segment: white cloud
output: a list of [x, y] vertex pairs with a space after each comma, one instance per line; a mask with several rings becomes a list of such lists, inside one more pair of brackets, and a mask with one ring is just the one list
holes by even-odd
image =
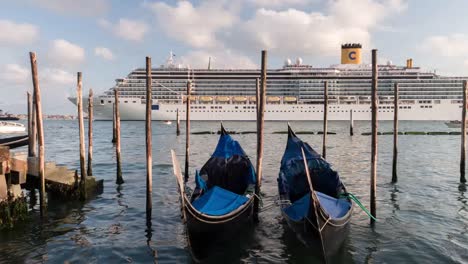
[[259, 67], [248, 57], [230, 50], [217, 51], [195, 50], [197, 51], [192, 51], [181, 57], [181, 61], [184, 65], [188, 65], [192, 68], [199, 68], [203, 69], [208, 67], [209, 58], [211, 57], [211, 68], [215, 68], [218, 69], [222, 68], [243, 69], [254, 69]]
[[[5, 83], [12, 85], [26, 85], [30, 84], [32, 87], [32, 81], [29, 67], [16, 64], [7, 64], [0, 67], [0, 82]], [[48, 85], [72, 84], [76, 81], [76, 77], [72, 74], [62, 69], [56, 68], [51, 68], [47, 67], [42, 70], [40, 68], [38, 73], [41, 86]]]
[[221, 45], [217, 40], [215, 34], [222, 29], [231, 27], [237, 19], [236, 13], [232, 10], [221, 1], [209, 1], [201, 2], [199, 6], [193, 6], [189, 1], [180, 1], [173, 7], [163, 2], [151, 3], [146, 4], [152, 11], [155, 15], [157, 21], [157, 25], [161, 25], [161, 29], [169, 36], [186, 44], [199, 48], [213, 47]]
[[69, 14], [87, 16], [94, 16], [101, 15], [107, 12], [110, 8], [110, 4], [108, 0], [54, 0], [31, 0], [38, 6], [47, 9], [60, 14]]
[[327, 0], [323, 12], [309, 12], [290, 8], [286, 10], [279, 8], [285, 6], [301, 6], [316, 0], [268, 0], [246, 0], [242, 2], [267, 7], [258, 9], [250, 17], [244, 18], [239, 10], [229, 5], [227, 1], [202, 1], [198, 6], [186, 1], [181, 1], [172, 6], [162, 2], [146, 4], [154, 13], [158, 25], [162, 25], [162, 29], [166, 34], [174, 39], [196, 48], [206, 50], [217, 50], [224, 48], [244, 53], [266, 49], [276, 54], [290, 56], [295, 54], [306, 55], [336, 55], [341, 44], [351, 42], [360, 42], [366, 47], [371, 46], [371, 32], [385, 27], [382, 23], [390, 16], [406, 9], [406, 1], [402, 0]]
[[101, 57], [107, 60], [113, 60], [114, 58], [114, 56], [110, 49], [103, 47], [96, 47], [94, 51], [96, 56], [97, 56]]
[[310, 4], [314, 2], [318, 2], [318, 0], [244, 0], [248, 3], [258, 6], [263, 7], [278, 8], [282, 7], [301, 6], [305, 6]]
[[29, 81], [31, 81], [30, 74], [30, 70], [18, 64], [7, 64], [1, 67], [0, 68], [0, 81], [1, 83], [12, 84], [25, 84]]
[[286, 10], [279, 11], [262, 8], [257, 10], [253, 17], [236, 25], [231, 31], [222, 35], [225, 43], [229, 43], [232, 47], [242, 50], [255, 50], [266, 49], [275, 53], [287, 56], [294, 54], [321, 56], [336, 55], [341, 43], [356, 42], [362, 43], [364, 47], [369, 47], [371, 42], [371, 33], [389, 16], [405, 9], [404, 2], [397, 0], [385, 0], [381, 1], [369, 0], [337, 0], [328, 2], [326, 9], [322, 12], [307, 12], [291, 8]]
[[0, 45], [5, 44], [9, 45], [20, 44], [18, 45], [24, 44], [28, 44], [36, 40], [39, 36], [39, 28], [34, 25], [26, 23], [16, 23], [12, 21], [6, 20], [0, 20]]
[[43, 72], [38, 74], [40, 74], [40, 81], [41, 81], [46, 85], [50, 84], [57, 85], [70, 85], [76, 83], [76, 75], [62, 69], [56, 68], [45, 68]]
[[75, 65], [80, 63], [84, 61], [85, 57], [85, 50], [81, 47], [77, 45], [62, 39], [58, 39], [53, 41], [52, 42], [48, 54], [49, 59], [54, 63], [61, 66], [66, 66]]
[[103, 19], [98, 21], [98, 24], [102, 27], [111, 31], [112, 33], [121, 38], [132, 41], [142, 41], [149, 29], [149, 26], [145, 23], [141, 21], [122, 18], [114, 25], [108, 21]]
[[[29, 65], [9, 64], [4, 65], [0, 65], [0, 83], [6, 84], [0, 87], [0, 94], [8, 94], [8, 96], [0, 99], [0, 103], [3, 109], [15, 113], [26, 113], [26, 92], [33, 89]], [[70, 89], [76, 82], [76, 77], [72, 74], [62, 69], [43, 67], [38, 68], [39, 79], [39, 83], [41, 90], [41, 94], [43, 101], [43, 108], [46, 113], [63, 113], [64, 109], [69, 108], [66, 98]]]
[[464, 56], [468, 56], [468, 35], [464, 34], [454, 34], [450, 35], [443, 36], [445, 35], [433, 36], [429, 37], [424, 41], [423, 50], [429, 53], [449, 57]]

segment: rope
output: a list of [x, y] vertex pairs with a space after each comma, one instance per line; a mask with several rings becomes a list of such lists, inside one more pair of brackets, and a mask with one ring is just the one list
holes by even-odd
[[349, 198], [355, 202], [368, 216], [376, 221], [378, 220], [373, 216], [372, 215], [365, 207], [356, 196], [351, 193], [342, 193], [344, 194], [340, 194], [339, 197]]
[[320, 229], [320, 233], [323, 229], [327, 224], [331, 218], [332, 217], [328, 217], [326, 221]]
[[263, 201], [261, 197], [254, 192], [250, 194], [254, 194], [252, 195], [255, 196], [259, 201], [259, 207], [262, 208], [263, 206]]

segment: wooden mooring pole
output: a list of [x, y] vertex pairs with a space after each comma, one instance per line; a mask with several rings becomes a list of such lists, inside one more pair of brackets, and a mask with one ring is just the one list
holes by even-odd
[[[371, 107], [372, 111], [372, 120], [371, 124], [372, 128], [371, 151], [371, 169], [370, 192], [370, 202], [371, 214], [376, 218], [376, 189], [377, 167], [377, 131], [378, 127], [377, 120], [377, 111], [378, 107], [377, 102], [378, 76], [377, 54], [377, 50], [373, 48], [372, 53], [372, 76], [371, 95], [372, 103]], [[375, 219], [371, 218], [371, 224], [375, 224]]]
[[78, 110], [79, 132], [79, 140], [80, 162], [80, 173], [81, 177], [80, 184], [80, 199], [85, 200], [86, 198], [86, 177], [85, 151], [85, 144], [84, 133], [85, 135], [84, 126], [83, 110], [82, 89], [82, 73], [78, 71], [77, 76], [77, 101], [78, 99], [77, 106]]
[[38, 172], [40, 180], [40, 213], [41, 217], [45, 217], [46, 213], [46, 204], [45, 181], [45, 158], [44, 135], [42, 113], [41, 97], [40, 90], [37, 67], [37, 62], [36, 53], [30, 51], [30, 58], [32, 75], [32, 79], [34, 90], [34, 96], [36, 117], [38, 136], [39, 152], [38, 150], [39, 158], [39, 165]]
[[152, 102], [152, 87], [151, 58], [146, 56], [146, 118], [145, 122], [146, 138], [146, 165], [147, 169], [146, 182], [146, 213], [147, 221], [151, 221], [152, 207], [152, 129], [151, 124]]
[[189, 161], [190, 141], [190, 103], [191, 85], [191, 81], [187, 81], [187, 87], [186, 94], [187, 92], [186, 101], [186, 141], [185, 162], [185, 171], [184, 180], [186, 183], [189, 177]]
[[466, 149], [466, 120], [467, 98], [467, 93], [468, 85], [466, 80], [464, 81], [463, 82], [463, 105], [462, 110], [461, 131], [461, 150], [460, 171], [460, 182], [462, 183], [466, 183], [465, 172]]
[[325, 81], [324, 84], [324, 90], [323, 117], [323, 134], [322, 151], [322, 155], [323, 159], [326, 159], [326, 146], [327, 128], [328, 122], [327, 118], [328, 108], [328, 81]]
[[89, 176], [93, 175], [92, 169], [93, 149], [93, 90], [91, 89], [89, 90], [88, 105], [88, 154], [87, 171], [87, 175]]
[[[256, 120], [260, 119], [259, 118], [259, 105], [260, 89], [260, 79], [258, 78], [256, 78]], [[258, 121], [257, 123], [257, 135], [259, 131], [258, 125]]]
[[354, 125], [353, 114], [353, 109], [351, 109], [350, 112], [350, 136], [353, 136], [354, 134], [354, 128], [353, 130]]
[[394, 83], [394, 117], [393, 146], [393, 152], [392, 173], [392, 183], [396, 183], [398, 179], [397, 178], [397, 167], [398, 147], [398, 119], [399, 99], [399, 87], [398, 83]]
[[33, 91], [32, 98], [32, 108], [31, 113], [32, 111], [31, 120], [31, 127], [32, 131], [31, 132], [31, 136], [29, 137], [31, 148], [31, 156], [29, 157], [37, 157], [37, 137], [38, 139], [37, 130], [37, 119], [36, 104], [36, 100], [35, 91]]
[[254, 217], [258, 222], [258, 218], [260, 199], [261, 193], [260, 193], [262, 181], [262, 177], [263, 171], [262, 167], [263, 161], [263, 145], [264, 123], [265, 101], [267, 82], [267, 51], [262, 49], [261, 58], [261, 74], [260, 83], [259, 88], [257, 102], [257, 128], [257, 159], [256, 163], [257, 181], [255, 192], [256, 196], [254, 202]]
[[27, 98], [28, 108], [27, 106], [28, 116], [28, 157], [33, 157], [33, 139], [32, 141], [33, 134], [32, 130], [33, 128], [33, 124], [32, 126], [33, 120], [33, 106], [32, 97], [31, 93], [27, 92]]
[[115, 104], [115, 118], [116, 146], [116, 153], [117, 167], [116, 184], [123, 184], [124, 182], [122, 175], [121, 164], [121, 151], [120, 130], [120, 122], [119, 103], [118, 90], [114, 88], [114, 93], [115, 101], [114, 106]]
[[110, 142], [115, 143], [116, 143], [117, 139], [116, 141], [116, 109], [115, 111], [116, 107], [114, 102], [113, 104], [113, 134], [112, 141]]
[[179, 136], [180, 134], [180, 119], [179, 114], [179, 110], [177, 107], [176, 122], [176, 135]]

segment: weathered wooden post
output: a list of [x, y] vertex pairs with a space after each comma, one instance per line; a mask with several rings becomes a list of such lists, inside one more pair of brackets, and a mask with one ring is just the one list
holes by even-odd
[[[370, 200], [371, 214], [376, 218], [376, 189], [377, 167], [377, 131], [378, 127], [377, 120], [377, 108], [378, 110], [377, 101], [378, 77], [377, 50], [373, 48], [372, 53], [372, 80], [371, 95], [372, 103], [371, 107], [372, 111], [372, 129], [371, 152], [371, 173], [370, 196]], [[375, 224], [375, 220], [371, 217], [371, 224]]]
[[353, 136], [354, 134], [353, 128], [354, 126], [353, 113], [353, 109], [350, 109], [350, 136]]
[[465, 172], [466, 148], [466, 120], [467, 98], [467, 93], [468, 85], [466, 80], [464, 81], [463, 82], [463, 104], [462, 113], [461, 128], [462, 126], [461, 133], [461, 150], [460, 171], [460, 182], [462, 183], [466, 183]]
[[[260, 89], [260, 79], [258, 78], [256, 78], [256, 120], [259, 120], [259, 105]], [[259, 131], [258, 125], [258, 121], [257, 123], [257, 135]]]
[[179, 113], [179, 109], [177, 108], [176, 123], [176, 135], [179, 136], [180, 134], [180, 120]]
[[27, 107], [28, 115], [28, 157], [33, 157], [33, 147], [34, 149], [33, 142], [32, 138], [33, 136], [33, 130], [32, 132], [33, 127], [32, 122], [33, 124], [33, 107], [32, 96], [28, 91], [27, 93], [27, 97], [28, 109]]
[[397, 166], [398, 146], [398, 119], [399, 99], [399, 87], [398, 83], [394, 83], [394, 118], [393, 145], [393, 152], [392, 173], [392, 183], [396, 183], [397, 181]]
[[92, 169], [93, 143], [93, 90], [91, 89], [89, 90], [88, 105], [88, 150], [87, 175], [89, 176], [93, 175]]
[[257, 160], [256, 162], [257, 182], [255, 190], [256, 196], [254, 202], [254, 211], [255, 219], [258, 221], [259, 206], [261, 193], [260, 192], [262, 180], [262, 176], [263, 170], [262, 171], [263, 155], [263, 142], [264, 122], [265, 100], [266, 91], [267, 85], [267, 51], [262, 49], [261, 60], [261, 81], [259, 87], [257, 102], [258, 115], [257, 116]]
[[191, 85], [191, 81], [187, 81], [187, 87], [186, 94], [187, 92], [186, 101], [186, 141], [185, 162], [185, 172], [184, 179], [186, 183], [189, 177], [189, 163], [190, 133], [190, 103]]
[[328, 108], [328, 81], [325, 81], [324, 84], [324, 99], [323, 118], [323, 137], [322, 152], [322, 156], [325, 160], [326, 158], [326, 146], [327, 128], [328, 122], [327, 118]]
[[30, 58], [32, 75], [32, 79], [34, 90], [34, 96], [37, 127], [38, 136], [39, 152], [38, 150], [39, 158], [39, 165], [38, 172], [40, 180], [40, 213], [41, 217], [45, 217], [46, 213], [46, 204], [45, 181], [45, 158], [44, 135], [42, 113], [41, 97], [40, 90], [37, 67], [37, 62], [36, 53], [30, 51]]
[[116, 138], [116, 109], [115, 111], [116, 107], [114, 102], [113, 104], [113, 134], [112, 141], [110, 142], [115, 143], [116, 143], [117, 139]]
[[80, 172], [81, 176], [80, 183], [80, 199], [86, 199], [86, 174], [85, 154], [84, 125], [83, 112], [82, 89], [82, 73], [78, 71], [77, 76], [77, 105], [78, 111], [79, 133], [79, 140], [80, 162]]
[[152, 85], [151, 58], [146, 56], [146, 120], [145, 124], [146, 134], [146, 165], [147, 169], [146, 182], [146, 211], [147, 221], [151, 221], [152, 207], [152, 129], [151, 125], [152, 117], [151, 119], [152, 109]]
[[37, 132], [37, 119], [36, 104], [36, 100], [35, 91], [33, 91], [32, 98], [32, 116], [31, 127], [32, 125], [31, 137], [29, 138], [31, 146], [31, 156], [29, 157], [37, 157], [37, 149], [38, 151], [37, 145], [37, 141], [38, 137]]
[[123, 177], [122, 179], [121, 160], [121, 151], [120, 130], [120, 122], [119, 105], [118, 90], [114, 88], [114, 93], [115, 101], [114, 106], [115, 104], [115, 118], [116, 130], [115, 128], [116, 134], [116, 150], [117, 168], [117, 172], [116, 183], [119, 184], [123, 184], [124, 182]]

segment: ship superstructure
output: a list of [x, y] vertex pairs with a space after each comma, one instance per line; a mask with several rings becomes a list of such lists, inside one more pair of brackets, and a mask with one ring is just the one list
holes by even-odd
[[[361, 63], [361, 44], [344, 44], [342, 48], [342, 64], [321, 68], [303, 64], [299, 57], [294, 63], [289, 58], [281, 69], [269, 69], [267, 73], [267, 90], [265, 120], [319, 120], [323, 119], [324, 81], [328, 82], [329, 108], [329, 120], [348, 120], [352, 110], [354, 120], [371, 120], [371, 65]], [[260, 70], [236, 69], [194, 69], [175, 64], [172, 52], [165, 65], [152, 69], [152, 89], [153, 93], [152, 108], [152, 120], [175, 120], [177, 109], [184, 118], [187, 80], [192, 82], [191, 107], [191, 120], [255, 120], [255, 105], [256, 79], [260, 77]], [[379, 76], [378, 84], [379, 120], [393, 120], [393, 83], [399, 83], [400, 120], [451, 120], [460, 118], [462, 98], [462, 83], [465, 78], [440, 76], [433, 72], [424, 71], [414, 66], [411, 58], [405, 66], [398, 66], [388, 62], [378, 66]], [[117, 79], [115, 86], [95, 99], [95, 118], [103, 120], [112, 120], [112, 108], [114, 101], [113, 89], [118, 89], [120, 98], [119, 105], [122, 120], [143, 120], [145, 116], [146, 73], [144, 68], [137, 68], [124, 78]]]

